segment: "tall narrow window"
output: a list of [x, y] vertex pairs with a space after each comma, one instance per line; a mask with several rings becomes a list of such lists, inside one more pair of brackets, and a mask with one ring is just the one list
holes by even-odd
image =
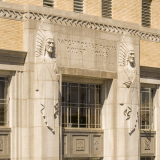
[[46, 7], [54, 7], [54, 0], [43, 0], [43, 6]]
[[151, 25], [151, 0], [142, 0], [142, 26], [145, 27], [150, 27]]
[[85, 84], [73, 83], [63, 82], [62, 85], [62, 126], [65, 127], [85, 128], [101, 128], [101, 111], [100, 98], [101, 86], [99, 85]]
[[102, 0], [102, 17], [108, 18], [112, 18], [112, 0]]
[[141, 88], [141, 129], [144, 129], [149, 130], [153, 129], [153, 89], [149, 88]]
[[74, 12], [79, 13], [83, 13], [84, 9], [84, 0], [74, 0]]
[[8, 104], [8, 97], [7, 99], [8, 95], [7, 97], [8, 93], [7, 95], [8, 91], [8, 81], [7, 79], [9, 78], [1, 77], [0, 78], [0, 126], [4, 126], [7, 125], [7, 120]]

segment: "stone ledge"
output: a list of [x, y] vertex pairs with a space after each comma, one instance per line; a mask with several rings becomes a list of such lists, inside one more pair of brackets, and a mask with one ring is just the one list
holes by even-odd
[[87, 128], [63, 128], [62, 130], [63, 132], [67, 132], [72, 133], [72, 132], [77, 133], [83, 132], [84, 133], [104, 133], [104, 130], [100, 128], [97, 129], [95, 128], [96, 129], [90, 128], [91, 129]]
[[160, 79], [160, 68], [147, 66], [140, 66], [140, 77], [143, 78], [147, 78]]
[[110, 79], [117, 79], [117, 73], [113, 72], [100, 71], [96, 70], [82, 69], [75, 68], [71, 68], [59, 67], [59, 72], [63, 75], [72, 75], [79, 76], [90, 77], [95, 78]]
[[4, 127], [0, 126], [0, 132], [11, 132], [11, 128], [7, 127]]
[[24, 65], [26, 56], [27, 54], [27, 52], [23, 51], [10, 50], [4, 49], [0, 49], [0, 63], [7, 64], [11, 64]]

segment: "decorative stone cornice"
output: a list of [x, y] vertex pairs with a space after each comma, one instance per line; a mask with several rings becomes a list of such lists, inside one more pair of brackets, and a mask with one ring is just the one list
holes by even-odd
[[24, 64], [27, 53], [27, 52], [22, 51], [8, 50], [4, 49], [0, 49], [0, 63], [7, 64], [11, 64], [22, 65]]
[[70, 18], [63, 16], [59, 16], [50, 14], [46, 14], [35, 12], [25, 11], [14, 10], [5, 8], [0, 8], [0, 18], [4, 18], [16, 20], [20, 21], [29, 20], [35, 20], [40, 21], [43, 19], [48, 19], [51, 23], [56, 24], [64, 25], [69, 26], [79, 27], [89, 29], [102, 31], [112, 33], [121, 34], [125, 34], [138, 37], [143, 40], [153, 41], [156, 42], [160, 42], [160, 36], [159, 34], [149, 33], [134, 29], [130, 28], [122, 27], [100, 23], [98, 23], [90, 21], [83, 20]]
[[140, 77], [143, 78], [151, 78], [160, 79], [160, 68], [157, 68], [145, 66], [141, 66], [140, 69]]

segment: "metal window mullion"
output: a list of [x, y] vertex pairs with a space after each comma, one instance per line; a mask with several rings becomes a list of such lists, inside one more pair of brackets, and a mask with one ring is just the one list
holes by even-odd
[[88, 85], [88, 103], [89, 107], [88, 112], [89, 110], [89, 114], [88, 117], [89, 115], [88, 122], [88, 127], [89, 129], [91, 124], [90, 111], [91, 113], [90, 106], [90, 85]]
[[79, 82], [78, 84], [78, 129], [79, 127]]
[[67, 128], [69, 123], [68, 121], [69, 119], [69, 104], [68, 106], [69, 97], [68, 99], [69, 94], [68, 89], [68, 82], [67, 85]]
[[149, 128], [151, 131], [151, 87], [149, 90]]
[[95, 107], [95, 116], [94, 114], [95, 120], [95, 129], [96, 127], [96, 85], [94, 85], [94, 94], [95, 98], [94, 96], [94, 101], [95, 105], [94, 103]]

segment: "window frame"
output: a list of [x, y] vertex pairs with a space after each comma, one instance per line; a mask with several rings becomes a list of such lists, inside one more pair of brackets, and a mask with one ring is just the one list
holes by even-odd
[[[5, 80], [6, 91], [5, 89], [6, 93], [6, 98], [4, 99], [0, 99], [0, 104], [5, 104], [6, 106], [5, 105], [6, 109], [6, 113], [4, 115], [4, 122], [2, 123], [4, 123], [2, 126], [0, 121], [0, 127], [8, 127], [9, 125], [9, 84], [10, 80], [9, 76], [0, 76], [1, 79], [2, 77], [5, 78], [4, 82]], [[4, 81], [2, 80], [0, 80], [0, 81]]]
[[[140, 129], [143, 130], [154, 130], [154, 109], [153, 105], [154, 101], [154, 90], [156, 89], [151, 88], [147, 88], [141, 87], [140, 98], [140, 116], [141, 114], [140, 123]], [[147, 110], [148, 109], [143, 109], [142, 106], [142, 94], [145, 92], [149, 93], [149, 109]], [[149, 123], [150, 124], [146, 125], [146, 120], [145, 123], [145, 125], [143, 125], [142, 124], [142, 111], [148, 111], [149, 113]], [[142, 91], [143, 89], [147, 89], [149, 91]], [[144, 126], [144, 128], [142, 127]]]

